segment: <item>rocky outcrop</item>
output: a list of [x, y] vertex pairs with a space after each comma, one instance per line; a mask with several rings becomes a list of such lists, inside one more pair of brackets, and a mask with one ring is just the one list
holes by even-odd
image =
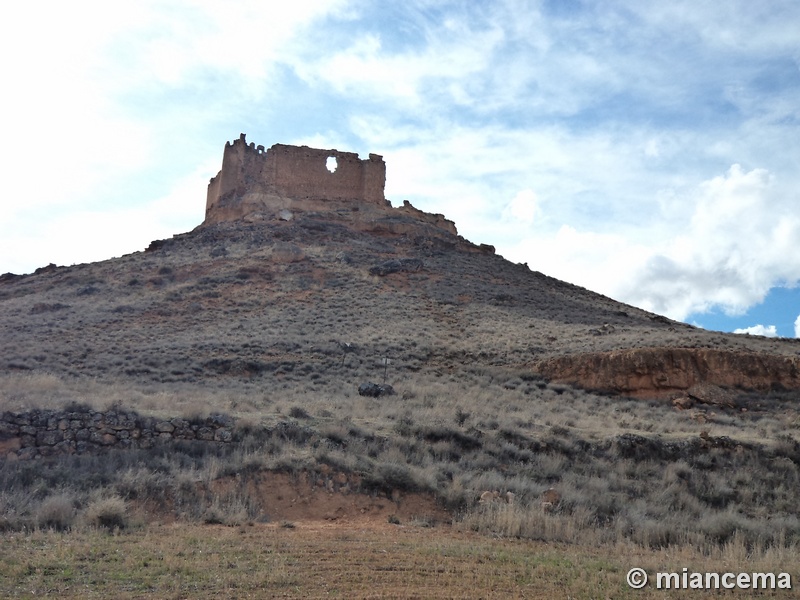
[[577, 385], [583, 388], [645, 398], [664, 396], [693, 389], [700, 384], [709, 384], [723, 387], [762, 391], [779, 388], [800, 389], [800, 357], [700, 348], [646, 348], [604, 352], [575, 354], [552, 358], [538, 363], [534, 369], [552, 381]]
[[369, 272], [371, 275], [384, 276], [394, 273], [403, 272], [413, 272], [421, 270], [424, 266], [423, 260], [414, 258], [407, 258], [403, 259], [394, 259], [381, 263], [370, 268]]
[[415, 220], [425, 222], [438, 228], [445, 230], [454, 235], [458, 235], [457, 229], [454, 222], [446, 218], [443, 214], [437, 213], [428, 213], [414, 207], [408, 200], [404, 200], [402, 206], [397, 209], [401, 213], [407, 214], [415, 219]]
[[202, 442], [225, 444], [232, 442], [234, 419], [220, 414], [189, 420], [181, 418], [163, 419], [140, 415], [131, 411], [112, 410], [101, 412], [79, 407], [73, 410], [34, 410], [23, 413], [4, 412], [0, 417], [0, 460], [29, 459], [60, 454], [82, 454], [102, 451], [114, 448], [119, 449], [150, 448], [157, 444], [179, 440], [196, 440]]

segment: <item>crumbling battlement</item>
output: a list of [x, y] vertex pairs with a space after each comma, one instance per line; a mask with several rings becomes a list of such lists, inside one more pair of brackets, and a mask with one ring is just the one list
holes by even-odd
[[401, 207], [394, 208], [384, 195], [386, 166], [381, 155], [369, 154], [369, 159], [360, 159], [356, 153], [277, 144], [269, 148], [247, 142], [244, 133], [238, 139], [225, 144], [221, 171], [209, 181], [205, 219], [202, 226], [234, 221], [256, 222], [263, 221], [292, 221], [297, 214], [310, 213], [346, 223], [355, 230], [421, 237], [458, 235], [455, 224], [440, 214], [427, 213], [414, 207], [406, 200]]
[[352, 201], [380, 206], [388, 205], [384, 195], [386, 168], [381, 156], [374, 154], [363, 160], [355, 153], [276, 144], [268, 149], [253, 143], [247, 144], [244, 133], [236, 141], [226, 143], [221, 171], [209, 182], [206, 209], [206, 223], [237, 219], [246, 214], [267, 208], [280, 209], [301, 208], [317, 201]]

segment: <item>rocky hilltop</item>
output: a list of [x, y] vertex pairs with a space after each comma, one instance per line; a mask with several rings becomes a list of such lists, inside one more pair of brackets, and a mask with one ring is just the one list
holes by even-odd
[[386, 166], [381, 156], [371, 153], [366, 161], [353, 153], [276, 144], [266, 150], [263, 145], [247, 144], [245, 133], [238, 139], [225, 145], [221, 171], [209, 182], [204, 226], [228, 221], [255, 222], [273, 220], [289, 221], [297, 214], [322, 213], [334, 220], [347, 222], [352, 229], [400, 234], [410, 233], [428, 225], [428, 235], [437, 235], [437, 228], [456, 236], [455, 224], [440, 214], [430, 214], [416, 209], [407, 201], [397, 210], [384, 197]]
[[280, 522], [284, 519], [373, 522], [383, 526], [448, 523], [471, 531], [591, 545], [632, 541], [648, 547], [691, 545], [706, 554], [713, 547], [794, 548], [800, 536], [795, 482], [800, 481], [798, 342], [704, 331], [615, 301], [503, 259], [492, 247], [465, 240], [444, 216], [425, 213], [405, 203], [396, 208], [382, 195], [385, 166], [381, 157], [276, 145], [266, 150], [240, 139], [226, 145], [221, 172], [209, 182], [206, 218], [195, 230], [151, 243], [145, 251], [92, 264], [45, 267], [30, 275], [0, 278], [0, 530], [69, 529], [84, 523], [123, 529], [127, 523], [165, 519], [236, 525]]
[[641, 397], [698, 398], [697, 385], [731, 391], [800, 388], [797, 342], [709, 332], [652, 314], [507, 261], [485, 245], [477, 245], [458, 235], [455, 225], [442, 215], [425, 213], [405, 202], [396, 208], [384, 198], [385, 164], [375, 153], [363, 160], [353, 153], [279, 145], [267, 149], [247, 143], [244, 135], [225, 146], [222, 169], [209, 183], [205, 221], [193, 231], [155, 242], [145, 251], [93, 264], [45, 268], [25, 277], [7, 274], [0, 278], [0, 321], [2, 329], [0, 373], [44, 372], [63, 376], [115, 381], [135, 387], [145, 382], [176, 386], [223, 385], [233, 379], [268, 392], [293, 387], [320, 394], [329, 389], [354, 389], [363, 379], [382, 377], [381, 363], [398, 390], [410, 382], [482, 371], [500, 384], [526, 388], [543, 379], [616, 394]]

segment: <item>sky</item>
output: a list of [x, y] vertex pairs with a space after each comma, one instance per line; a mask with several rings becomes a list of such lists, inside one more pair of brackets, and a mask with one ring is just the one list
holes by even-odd
[[69, 265], [106, 259], [144, 249], [150, 241], [189, 231], [203, 221], [207, 181], [219, 171], [224, 144], [243, 133], [256, 144], [284, 143], [383, 155], [387, 165], [386, 197], [396, 206], [406, 199], [425, 211], [445, 214], [471, 242], [493, 244], [505, 258], [630, 304], [709, 329], [800, 338], [800, 1], [788, 0], [764, 2], [684, 0], [656, 3], [635, 0], [379, 1], [154, 0], [120, 3], [95, 0], [44, 1], [5, 8], [0, 45], [4, 95], [0, 107], [4, 192], [0, 205], [0, 272], [27, 273], [47, 264]]

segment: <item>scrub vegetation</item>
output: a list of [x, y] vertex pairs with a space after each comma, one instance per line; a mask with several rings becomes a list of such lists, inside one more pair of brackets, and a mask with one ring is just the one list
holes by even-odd
[[[403, 594], [437, 597], [435, 590], [496, 589], [499, 596], [551, 597], [560, 576], [578, 597], [627, 597], [622, 583], [629, 557], [640, 557], [654, 568], [688, 557], [709, 568], [727, 561], [792, 561], [800, 538], [800, 510], [795, 499], [800, 479], [800, 409], [797, 390], [732, 387], [698, 398], [677, 394], [643, 399], [589, 390], [546, 379], [536, 370], [537, 360], [638, 348], [707, 348], [795, 359], [797, 343], [707, 332], [659, 317], [555, 280], [452, 237], [366, 234], [314, 216], [276, 224], [214, 226], [155, 244], [150, 251], [90, 265], [44, 269], [36, 275], [0, 277], [0, 411], [4, 419], [32, 411], [119, 411], [162, 419], [198, 420], [217, 414], [233, 420], [231, 441], [173, 440], [131, 450], [101, 448], [23, 460], [14, 453], [23, 442], [20, 432], [0, 431], [0, 527], [3, 531], [2, 594], [11, 598], [56, 591], [65, 598], [98, 589], [97, 596], [212, 597], [235, 586], [285, 596], [322, 595], [322, 581], [304, 574], [324, 572], [341, 595], [364, 595], [369, 577], [358, 565], [372, 565]], [[358, 396], [360, 383], [385, 381], [396, 393], [376, 398]], [[416, 268], [379, 275], [373, 267], [409, 257]], [[319, 562], [336, 543], [353, 551]], [[498, 501], [478, 502], [486, 491], [497, 491]], [[552, 593], [533, 590], [535, 580]]]
[[[459, 528], [513, 537], [594, 545], [630, 541], [653, 549], [684, 544], [700, 550], [738, 539], [752, 549], [794, 545], [800, 532], [795, 494], [800, 478], [799, 416], [786, 394], [763, 396], [744, 413], [737, 407], [679, 410], [666, 402], [615, 398], [529, 378], [512, 387], [507, 374], [495, 378], [484, 371], [421, 384], [393, 379], [398, 395], [375, 399], [348, 393], [304, 400], [291, 394], [278, 401], [258, 395], [206, 392], [187, 405], [161, 391], [154, 398], [142, 393], [135, 411], [174, 416], [183, 406], [189, 419], [213, 407], [227, 406], [236, 420], [232, 444], [192, 441], [158, 444], [154, 448], [0, 462], [0, 524], [10, 530], [48, 529], [64, 530], [86, 526], [119, 527], [147, 520], [146, 511], [187, 521], [237, 524], [268, 521], [278, 517], [264, 499], [250, 493], [251, 485], [273, 472], [309, 477], [321, 487], [335, 472], [353, 476], [345, 492], [387, 497], [424, 493], [435, 499]], [[5, 378], [5, 390], [42, 389], [33, 375], [16, 375]], [[479, 495], [488, 489], [514, 493], [514, 504], [478, 504]], [[47, 376], [50, 399], [41, 403], [54, 408], [72, 385]], [[112, 391], [99, 387], [83, 400], [98, 407]], [[213, 482], [232, 478], [236, 484], [220, 493]], [[556, 503], [544, 499], [550, 489], [557, 495]], [[28, 402], [19, 391], [16, 402]]]

